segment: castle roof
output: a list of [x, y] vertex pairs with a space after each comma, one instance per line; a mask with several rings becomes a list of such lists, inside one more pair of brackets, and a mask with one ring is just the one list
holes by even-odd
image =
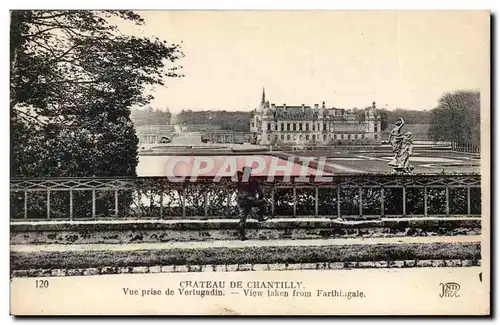
[[287, 107], [281, 106], [276, 106], [273, 112], [274, 117], [278, 119], [312, 119], [317, 117], [316, 112], [309, 106], [285, 106]]

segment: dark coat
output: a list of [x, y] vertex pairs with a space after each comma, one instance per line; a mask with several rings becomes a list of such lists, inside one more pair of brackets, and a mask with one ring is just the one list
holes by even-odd
[[263, 191], [261, 186], [258, 180], [252, 177], [250, 177], [248, 181], [244, 181], [240, 178], [238, 181], [237, 187], [238, 191], [238, 198], [241, 199], [251, 199], [262, 198], [263, 194]]

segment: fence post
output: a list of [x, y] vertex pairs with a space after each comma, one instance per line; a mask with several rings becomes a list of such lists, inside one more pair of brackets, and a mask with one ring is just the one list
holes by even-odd
[[271, 191], [271, 215], [274, 216], [275, 212], [275, 190], [274, 185]]
[[406, 189], [404, 185], [402, 189], [403, 199], [403, 216], [406, 216]]
[[28, 194], [26, 193], [28, 193], [25, 189], [24, 194], [24, 217], [26, 220], [28, 216], [27, 213], [28, 210], [27, 203], [28, 200], [27, 199]]
[[339, 219], [341, 217], [340, 202], [340, 183], [338, 183], [337, 186], [337, 215]]
[[231, 202], [231, 193], [229, 190], [226, 195], [227, 204], [226, 205], [226, 216], [229, 217], [230, 217], [231, 211], [230, 212]]
[[208, 190], [204, 191], [204, 215], [205, 217], [208, 216]]
[[160, 215], [160, 219], [163, 219], [163, 208], [164, 192], [163, 181], [161, 181], [160, 186], [160, 194], [159, 205]]
[[182, 214], [185, 219], [186, 215], [186, 202], [185, 204], [186, 196], [186, 190], [184, 186], [182, 189]]
[[471, 214], [471, 195], [470, 191], [471, 189], [468, 185], [467, 190], [467, 211], [469, 217]]
[[96, 212], [96, 194], [95, 190], [92, 190], [92, 218], [95, 218]]
[[318, 187], [315, 187], [315, 216], [318, 216], [318, 208], [319, 192], [318, 194], [319, 190]]
[[427, 211], [427, 188], [428, 187], [424, 186], [424, 215], [426, 218], [428, 214]]
[[114, 199], [115, 203], [114, 201], [115, 209], [115, 217], [118, 217], [119, 211], [119, 200], [118, 195], [119, 197], [118, 190], [119, 189], [116, 189], [114, 195]]
[[363, 211], [363, 199], [362, 201], [363, 193], [361, 185], [359, 188], [359, 213], [360, 217], [361, 217], [363, 213], [362, 209]]
[[50, 219], [50, 190], [47, 190], [47, 212], [46, 210], [47, 214], [47, 219]]
[[295, 183], [293, 186], [293, 216], [296, 216], [296, 202], [297, 204], [296, 190]]
[[449, 196], [449, 189], [448, 185], [445, 189], [446, 205], [446, 215], [448, 216], [450, 213]]
[[380, 205], [381, 211], [381, 217], [385, 215], [385, 205], [384, 207], [385, 192], [383, 187], [380, 188], [381, 192], [380, 197], [381, 207]]
[[70, 221], [74, 220], [73, 219], [73, 193], [72, 189], [70, 189], [69, 194], [69, 202], [70, 200], [69, 205], [70, 205], [69, 208], [69, 213]]

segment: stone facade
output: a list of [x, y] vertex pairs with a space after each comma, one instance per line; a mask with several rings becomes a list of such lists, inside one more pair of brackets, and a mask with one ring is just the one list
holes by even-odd
[[251, 118], [250, 125], [250, 132], [258, 144], [266, 145], [279, 143], [293, 145], [326, 145], [334, 143], [349, 143], [380, 142], [382, 139], [380, 115], [377, 113], [376, 104], [374, 101], [371, 107], [364, 109], [364, 113], [360, 114], [351, 110], [333, 107], [327, 108], [324, 101], [320, 107], [317, 103], [313, 107], [304, 105], [296, 106], [269, 104], [265, 97], [265, 92], [263, 91], [261, 102]]

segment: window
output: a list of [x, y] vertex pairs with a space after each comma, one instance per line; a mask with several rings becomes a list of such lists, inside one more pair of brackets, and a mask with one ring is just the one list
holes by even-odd
[[358, 135], [356, 133], [355, 138], [356, 139], [358, 139]]
[[296, 123], [294, 123], [293, 126], [293, 131], [296, 131]]
[[378, 128], [376, 124], [375, 124], [374, 128], [374, 132], [378, 132]]
[[280, 123], [281, 127], [281, 131], [284, 131], [284, 123]]
[[302, 131], [303, 130], [302, 123], [299, 123], [299, 131]]
[[252, 122], [251, 125], [252, 128], [256, 127], [255, 126], [254, 122]]
[[287, 135], [287, 139], [289, 142], [290, 138], [290, 134]]
[[313, 123], [313, 125], [312, 130], [315, 131], [315, 123]]
[[271, 130], [271, 125], [268, 121], [267, 126], [267, 130]]
[[303, 136], [302, 134], [299, 136], [299, 140], [303, 140]]
[[334, 134], [333, 137], [336, 141], [337, 138], [337, 134]]
[[284, 136], [285, 135], [281, 134], [281, 140], [284, 140]]
[[374, 136], [375, 141], [376, 140], [377, 140], [378, 137], [376, 133]]
[[323, 124], [323, 131], [326, 131], [327, 129], [327, 125], [325, 121]]
[[307, 139], [305, 140], [309, 140], [309, 135], [307, 134], [305, 138]]
[[326, 141], [326, 134], [324, 134], [323, 137], [323, 141]]
[[348, 136], [348, 140], [350, 140], [351, 139], [351, 135], [349, 134]]
[[341, 139], [344, 139], [344, 135], [342, 133], [341, 135]]
[[362, 134], [362, 139], [365, 139], [365, 134]]
[[308, 131], [309, 131], [309, 123], [306, 123], [305, 126], [305, 130]]

